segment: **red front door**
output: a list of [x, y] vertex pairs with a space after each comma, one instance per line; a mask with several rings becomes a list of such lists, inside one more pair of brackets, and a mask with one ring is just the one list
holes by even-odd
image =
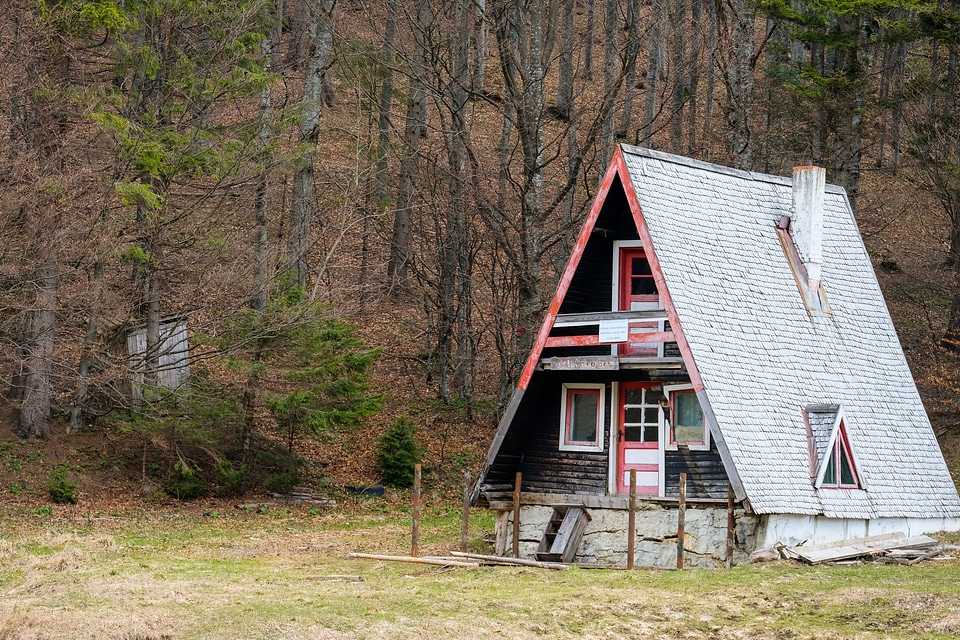
[[636, 470], [638, 494], [659, 495], [662, 470], [662, 412], [660, 403], [665, 398], [660, 383], [642, 382], [625, 382], [620, 385], [617, 478], [617, 488], [619, 493], [629, 492], [630, 470]]
[[[625, 247], [620, 249], [619, 264], [619, 309], [624, 311], [631, 310], [649, 311], [660, 309], [660, 301], [650, 264], [642, 247]], [[629, 342], [620, 345], [620, 355], [631, 357], [657, 357], [659, 353], [657, 343]], [[660, 331], [660, 323], [656, 321], [641, 322], [636, 321], [629, 324], [629, 335]]]

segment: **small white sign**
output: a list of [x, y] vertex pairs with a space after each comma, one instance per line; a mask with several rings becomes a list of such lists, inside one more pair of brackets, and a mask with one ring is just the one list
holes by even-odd
[[551, 370], [619, 370], [619, 359], [615, 356], [582, 356], [580, 357], [555, 357], [551, 359]]
[[599, 343], [622, 343], [628, 341], [629, 331], [629, 321], [625, 319], [621, 320], [615, 320], [601, 321], [599, 324]]

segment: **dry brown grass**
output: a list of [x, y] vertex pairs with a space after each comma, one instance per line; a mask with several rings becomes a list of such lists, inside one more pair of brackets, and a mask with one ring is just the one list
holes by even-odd
[[[66, 511], [48, 516], [7, 513], [0, 523], [0, 639], [113, 638], [147, 640], [199, 638], [355, 639], [618, 638], [770, 638], [953, 638], [960, 628], [960, 571], [954, 564], [929, 562], [913, 567], [807, 567], [784, 563], [738, 568], [730, 571], [640, 572], [575, 570], [556, 572], [509, 567], [448, 570], [421, 565], [346, 559], [348, 551], [402, 554], [409, 550], [409, 514], [400, 503], [351, 504], [323, 514], [288, 511], [181, 515], [157, 511], [75, 518]], [[460, 514], [428, 506], [422, 532], [426, 553], [443, 553], [457, 544]], [[473, 523], [474, 545], [479, 545], [493, 522], [487, 513], [476, 512]], [[336, 577], [361, 576], [361, 582]]]

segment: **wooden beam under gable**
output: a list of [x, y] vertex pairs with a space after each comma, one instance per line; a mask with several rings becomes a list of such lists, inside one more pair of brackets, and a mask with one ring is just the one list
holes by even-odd
[[578, 266], [607, 196], [617, 176], [625, 187], [629, 182], [629, 176], [623, 159], [621, 150], [617, 148], [582, 228], [555, 293], [518, 383], [518, 389], [526, 390], [532, 376], [537, 367], [540, 357], [555, 322], [558, 313]]
[[[607, 343], [601, 343], [598, 335], [582, 335], [578, 336], [565, 336], [548, 338], [545, 347], [561, 347], [594, 346]], [[675, 342], [675, 333], [669, 332], [652, 332], [635, 334], [630, 337], [631, 343], [648, 343], [671, 342]]]

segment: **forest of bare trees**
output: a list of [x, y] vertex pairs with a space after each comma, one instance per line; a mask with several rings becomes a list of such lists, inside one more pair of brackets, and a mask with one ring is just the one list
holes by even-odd
[[[133, 378], [146, 389], [160, 384], [166, 325], [184, 321], [191, 331], [193, 369], [229, 372], [246, 415], [245, 438], [258, 406], [269, 406], [280, 423], [296, 412], [269, 394], [270, 360], [303, 323], [338, 318], [361, 324], [373, 316], [392, 317], [404, 349], [440, 400], [461, 403], [471, 416], [478, 399], [506, 399], [614, 145], [624, 141], [753, 171], [786, 174], [795, 163], [821, 164], [857, 207], [865, 171], [881, 171], [940, 204], [951, 242], [943, 253], [960, 278], [960, 109], [957, 98], [960, 10], [955, 1], [651, 0], [244, 0], [49, 0], [16, 0], [0, 20], [0, 122], [6, 142], [0, 173], [0, 219], [5, 237], [0, 254], [0, 360], [15, 433], [25, 438], [87, 427], [98, 419], [146, 400], [123, 386]], [[955, 282], [951, 313], [942, 344], [960, 345], [960, 290]], [[131, 359], [126, 336], [140, 328], [146, 338], [140, 359]]]

